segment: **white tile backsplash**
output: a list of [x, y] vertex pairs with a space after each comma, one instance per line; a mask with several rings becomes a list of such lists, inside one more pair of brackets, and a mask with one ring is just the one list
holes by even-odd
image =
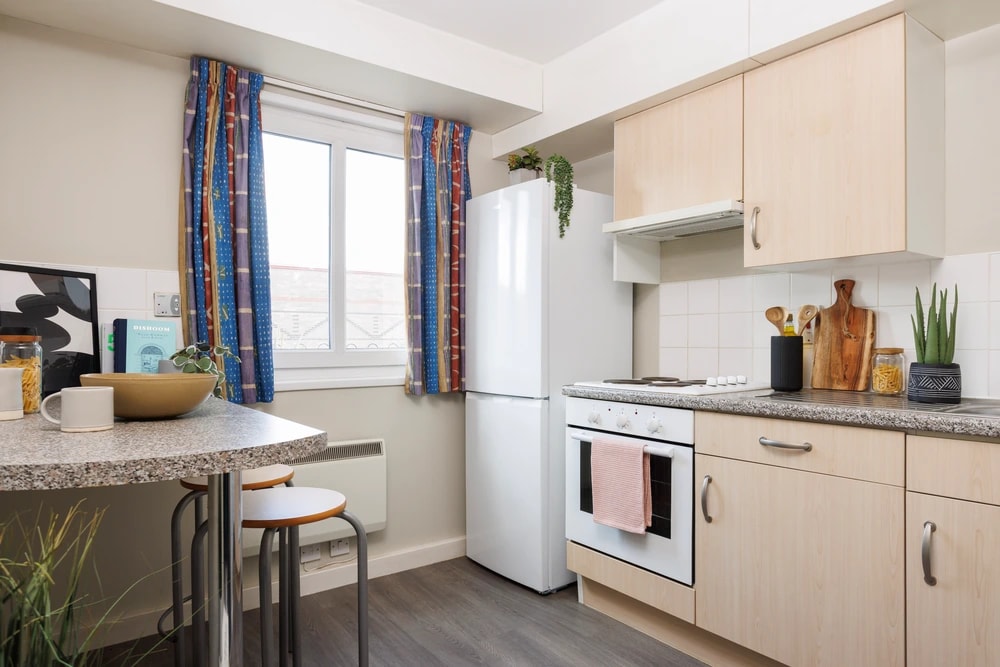
[[719, 312], [719, 279], [710, 279], [708, 280], [699, 280], [688, 282], [688, 314], [715, 314]]
[[925, 309], [929, 303], [931, 291], [930, 270], [930, 261], [917, 262], [883, 265], [879, 268], [878, 289], [878, 301], [873, 304], [866, 304], [880, 307], [891, 306], [912, 305], [915, 301], [915, 287], [920, 288], [921, 298], [925, 300]]
[[712, 376], [717, 376], [719, 372], [719, 352], [717, 348], [689, 348], [688, 353], [688, 369], [689, 379], [701, 379]]
[[753, 325], [754, 313], [735, 312], [729, 313], [724, 312], [718, 315], [718, 345], [722, 348], [742, 348], [749, 349], [753, 347]]
[[776, 273], [772, 274], [761, 274], [753, 276], [753, 307], [751, 311], [762, 314], [768, 308], [772, 306], [779, 306], [790, 307], [790, 279], [788, 273]]
[[956, 285], [959, 285], [960, 299], [960, 309], [962, 304], [985, 301], [990, 299], [990, 284], [988, 279], [990, 266], [990, 254], [973, 254], [947, 257], [932, 263], [931, 272], [931, 283], [936, 283], [939, 291], [947, 288], [950, 300]]
[[719, 313], [751, 312], [753, 308], [753, 276], [738, 276], [719, 279]]
[[717, 348], [719, 345], [719, 316], [716, 314], [705, 314], [701, 315], [688, 315], [688, 348]]
[[146, 272], [134, 269], [112, 268], [100, 268], [96, 271], [98, 291], [98, 307], [111, 309], [140, 310], [146, 310]]
[[956, 361], [962, 365], [963, 395], [1000, 397], [1000, 253], [983, 253], [876, 266], [759, 274], [755, 275], [662, 284], [660, 288], [661, 321], [659, 373], [694, 378], [737, 372], [732, 368], [744, 368], [748, 376], [767, 382], [770, 376], [770, 338], [778, 333], [762, 314], [767, 307], [781, 305], [795, 312], [805, 302], [828, 308], [834, 301], [833, 281], [846, 277], [855, 280], [852, 304], [876, 310], [876, 347], [902, 347], [908, 363], [916, 360], [910, 316], [915, 312], [914, 288], [919, 286], [926, 311], [930, 301], [931, 285], [936, 280], [940, 289], [947, 287], [951, 304], [954, 283], [960, 288]]
[[660, 284], [659, 292], [660, 315], [683, 315], [688, 313], [688, 284], [685, 282], [673, 282]]
[[660, 347], [669, 347], [673, 348], [686, 347], [688, 344], [688, 315], [663, 315], [660, 319], [660, 330], [659, 343]]
[[793, 310], [796, 314], [802, 305], [811, 304], [821, 308], [829, 306], [831, 302], [832, 286], [832, 273], [828, 271], [808, 271], [806, 272], [790, 274], [790, 303]]

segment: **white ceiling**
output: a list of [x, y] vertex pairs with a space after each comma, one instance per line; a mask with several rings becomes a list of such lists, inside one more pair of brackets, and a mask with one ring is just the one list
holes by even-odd
[[504, 0], [500, 2], [488, 0], [433, 0], [421, 2], [410, 0], [356, 0], [362, 3], [428, 26], [543, 65], [665, 0]]

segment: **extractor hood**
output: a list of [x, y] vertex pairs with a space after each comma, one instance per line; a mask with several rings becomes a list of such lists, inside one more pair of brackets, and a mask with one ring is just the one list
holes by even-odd
[[736, 200], [722, 200], [716, 202], [606, 223], [602, 226], [603, 232], [634, 236], [656, 241], [663, 241], [681, 238], [743, 226], [743, 202]]

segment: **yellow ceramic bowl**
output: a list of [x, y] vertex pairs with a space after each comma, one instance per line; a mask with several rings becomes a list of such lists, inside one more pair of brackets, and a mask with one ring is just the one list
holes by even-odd
[[216, 380], [215, 375], [190, 373], [152, 374], [133, 373], [94, 373], [80, 375], [82, 386], [109, 386], [114, 388], [114, 413], [116, 417], [127, 419], [158, 419], [174, 417], [192, 411], [212, 393]]

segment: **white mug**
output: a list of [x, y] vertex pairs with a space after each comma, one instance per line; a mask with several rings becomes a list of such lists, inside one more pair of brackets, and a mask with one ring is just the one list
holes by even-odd
[[0, 421], [18, 419], [23, 417], [23, 401], [22, 382], [23, 368], [0, 367]]
[[[60, 425], [60, 430], [64, 432], [84, 432], [110, 430], [114, 424], [114, 412], [113, 387], [87, 386], [89, 387], [68, 387], [45, 398], [41, 403], [40, 410], [42, 417], [49, 421]], [[61, 396], [61, 419], [56, 419], [47, 411], [47, 403], [57, 396]]]

